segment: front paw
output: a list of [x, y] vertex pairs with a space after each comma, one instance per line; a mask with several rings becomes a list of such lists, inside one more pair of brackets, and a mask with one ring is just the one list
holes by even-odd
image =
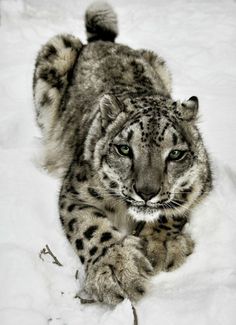
[[145, 254], [151, 263], [154, 269], [155, 273], [162, 271], [171, 271], [177, 268], [183, 264], [188, 256], [192, 253], [194, 247], [194, 243], [188, 234], [180, 234], [173, 238], [168, 239], [164, 240], [161, 240], [155, 237], [150, 236], [145, 239], [146, 244], [145, 245], [145, 249], [146, 253]]
[[141, 250], [140, 240], [134, 236], [129, 236], [120, 243], [115, 244], [108, 248], [106, 255], [99, 259], [95, 264], [91, 264], [88, 268], [85, 286], [85, 289], [95, 300], [109, 304], [114, 305], [120, 302], [125, 298], [128, 298], [132, 301], [136, 301], [144, 294], [147, 284], [147, 280], [152, 273], [153, 269], [150, 263], [143, 254]]
[[180, 234], [174, 239], [167, 240], [165, 244], [167, 253], [166, 257], [165, 266], [165, 270], [167, 271], [171, 271], [177, 268], [183, 264], [188, 256], [193, 252], [194, 247], [194, 243], [190, 236], [186, 234]]

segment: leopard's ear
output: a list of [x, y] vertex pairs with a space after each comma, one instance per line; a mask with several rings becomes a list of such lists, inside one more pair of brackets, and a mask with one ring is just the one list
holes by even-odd
[[112, 122], [118, 115], [123, 109], [122, 110], [122, 105], [114, 95], [106, 94], [100, 99], [100, 104], [99, 102], [101, 116], [102, 126], [104, 128], [108, 126], [108, 124]]
[[196, 119], [198, 111], [199, 104], [198, 99], [196, 96], [192, 96], [187, 100], [181, 103], [181, 104], [179, 108], [179, 112], [182, 119], [186, 121], [192, 121]]

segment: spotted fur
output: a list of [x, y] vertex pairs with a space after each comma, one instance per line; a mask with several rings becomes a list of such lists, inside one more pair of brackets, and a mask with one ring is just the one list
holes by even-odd
[[[98, 301], [110, 304], [116, 304], [127, 297], [134, 301], [144, 294], [147, 282], [150, 275], [161, 270], [169, 271], [181, 265], [193, 249], [193, 243], [189, 235], [185, 233], [185, 225], [189, 220], [191, 210], [211, 190], [211, 175], [208, 158], [197, 124], [198, 99], [194, 96], [183, 102], [173, 100], [171, 96], [171, 77], [163, 59], [153, 52], [146, 50], [134, 50], [124, 45], [113, 43], [118, 32], [116, 15], [108, 4], [93, 5], [86, 11], [86, 21], [88, 44], [82, 44], [79, 39], [71, 35], [59, 35], [48, 41], [39, 52], [36, 62], [33, 85], [37, 122], [42, 131], [45, 148], [44, 166], [50, 171], [59, 173], [63, 178], [59, 201], [60, 219], [67, 237], [73, 246], [86, 270], [85, 290]], [[181, 159], [173, 160], [170, 154], [176, 154], [176, 150], [181, 152]], [[121, 154], [120, 145], [125, 145], [126, 154]]]

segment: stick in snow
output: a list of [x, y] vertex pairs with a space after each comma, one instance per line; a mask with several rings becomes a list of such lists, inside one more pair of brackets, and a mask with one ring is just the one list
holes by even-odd
[[134, 304], [131, 304], [134, 318], [134, 325], [138, 325], [138, 319], [136, 310], [134, 306], [132, 305]]
[[47, 244], [46, 244], [45, 248], [42, 249], [39, 254], [40, 259], [44, 261], [43, 257], [41, 256], [43, 255], [47, 255], [48, 253], [51, 257], [52, 255], [53, 261], [54, 262], [51, 262], [59, 266], [63, 266], [59, 261], [57, 258], [52, 252]]

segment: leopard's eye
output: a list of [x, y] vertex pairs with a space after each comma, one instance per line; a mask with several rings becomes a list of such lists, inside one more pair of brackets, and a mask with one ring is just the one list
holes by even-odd
[[131, 152], [132, 152], [130, 147], [127, 145], [123, 145], [124, 144], [120, 145], [117, 145], [116, 147], [119, 153], [120, 154], [124, 156], [131, 156]]
[[179, 160], [185, 155], [186, 151], [180, 150], [173, 150], [169, 153], [168, 158], [168, 160], [172, 161], [176, 161]]

